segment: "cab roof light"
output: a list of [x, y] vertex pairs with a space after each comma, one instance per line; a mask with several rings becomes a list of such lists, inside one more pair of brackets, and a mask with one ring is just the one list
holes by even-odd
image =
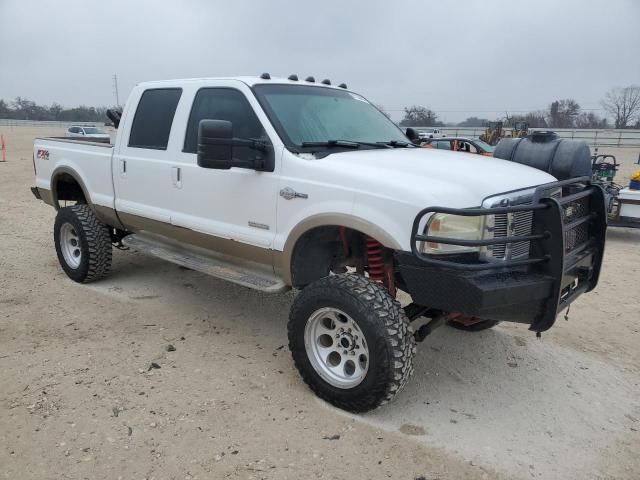
[[347, 87], [346, 83], [342, 83], [337, 86], [340, 88], [346, 89]]
[[305, 81], [313, 83], [315, 82], [315, 78], [312, 76], [308, 76], [305, 80]]
[[291, 74], [288, 78], [288, 80], [294, 81], [298, 81], [298, 76], [295, 74]]
[[271, 77], [269, 73], [265, 72], [266, 73], [262, 73], [260, 77], [262, 79], [268, 80], [272, 78]]
[[331, 85], [331, 83], [329, 79], [323, 79], [321, 83], [325, 85]]

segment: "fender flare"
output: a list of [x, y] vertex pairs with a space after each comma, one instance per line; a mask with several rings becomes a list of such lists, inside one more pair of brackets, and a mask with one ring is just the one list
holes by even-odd
[[288, 285], [292, 285], [291, 270], [291, 262], [295, 246], [300, 238], [309, 231], [315, 228], [326, 226], [331, 226], [344, 227], [355, 230], [376, 239], [385, 247], [395, 250], [402, 250], [399, 242], [390, 234], [382, 228], [360, 217], [342, 213], [322, 213], [307, 218], [298, 223], [289, 233], [279, 262], [275, 262], [274, 269], [285, 281]]
[[58, 202], [57, 181], [57, 177], [63, 174], [69, 175], [78, 183], [89, 206], [95, 213], [95, 209], [88, 191], [80, 176], [73, 168], [66, 166], [59, 166], [52, 172], [51, 179], [51, 190], [53, 205], [56, 210], [59, 210], [60, 206]]
[[81, 189], [89, 207], [97, 218], [104, 223], [115, 228], [125, 230], [124, 226], [120, 220], [115, 209], [95, 204], [92, 201], [87, 188], [78, 172], [69, 166], [59, 166], [52, 172], [51, 179], [51, 198], [53, 206], [57, 212], [60, 208], [58, 201], [57, 182], [56, 180], [59, 175], [66, 174], [70, 176], [77, 182]]

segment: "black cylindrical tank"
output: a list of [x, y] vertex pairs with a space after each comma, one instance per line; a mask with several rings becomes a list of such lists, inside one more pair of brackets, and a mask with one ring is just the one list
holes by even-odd
[[591, 152], [586, 142], [582, 141], [560, 138], [554, 132], [535, 132], [527, 137], [516, 139], [504, 138], [498, 144], [494, 152], [494, 157], [516, 162], [548, 172], [559, 180], [585, 176], [591, 177]]

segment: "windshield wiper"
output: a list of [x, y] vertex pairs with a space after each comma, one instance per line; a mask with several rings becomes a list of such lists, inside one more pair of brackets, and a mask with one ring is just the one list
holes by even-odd
[[368, 142], [349, 140], [344, 140], [340, 139], [338, 140], [333, 140], [314, 142], [303, 142], [301, 146], [304, 147], [329, 147], [327, 148], [335, 147], [356, 148], [360, 148], [360, 146], [367, 146], [375, 148], [393, 148], [386, 142]]
[[355, 142], [340, 140], [330, 140], [326, 141], [320, 141], [302, 142], [301, 146], [303, 147], [336, 147], [355, 148], [359, 148], [360, 146], [359, 142]]

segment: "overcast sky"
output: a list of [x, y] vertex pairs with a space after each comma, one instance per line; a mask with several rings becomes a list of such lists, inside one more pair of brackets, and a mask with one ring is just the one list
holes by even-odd
[[115, 104], [112, 74], [117, 73], [122, 104], [135, 83], [147, 80], [188, 77], [254, 75], [266, 71], [279, 76], [295, 74], [346, 83], [399, 118], [403, 106], [417, 104], [435, 109], [443, 121], [458, 121], [472, 115], [493, 118], [510, 111], [543, 109], [554, 99], [572, 97], [585, 109], [600, 109], [599, 101], [610, 87], [640, 84], [640, 0], [563, 0], [509, 1], [315, 0], [162, 0], [0, 0], [0, 97], [9, 100], [21, 95], [40, 103], [58, 102], [66, 106]]

